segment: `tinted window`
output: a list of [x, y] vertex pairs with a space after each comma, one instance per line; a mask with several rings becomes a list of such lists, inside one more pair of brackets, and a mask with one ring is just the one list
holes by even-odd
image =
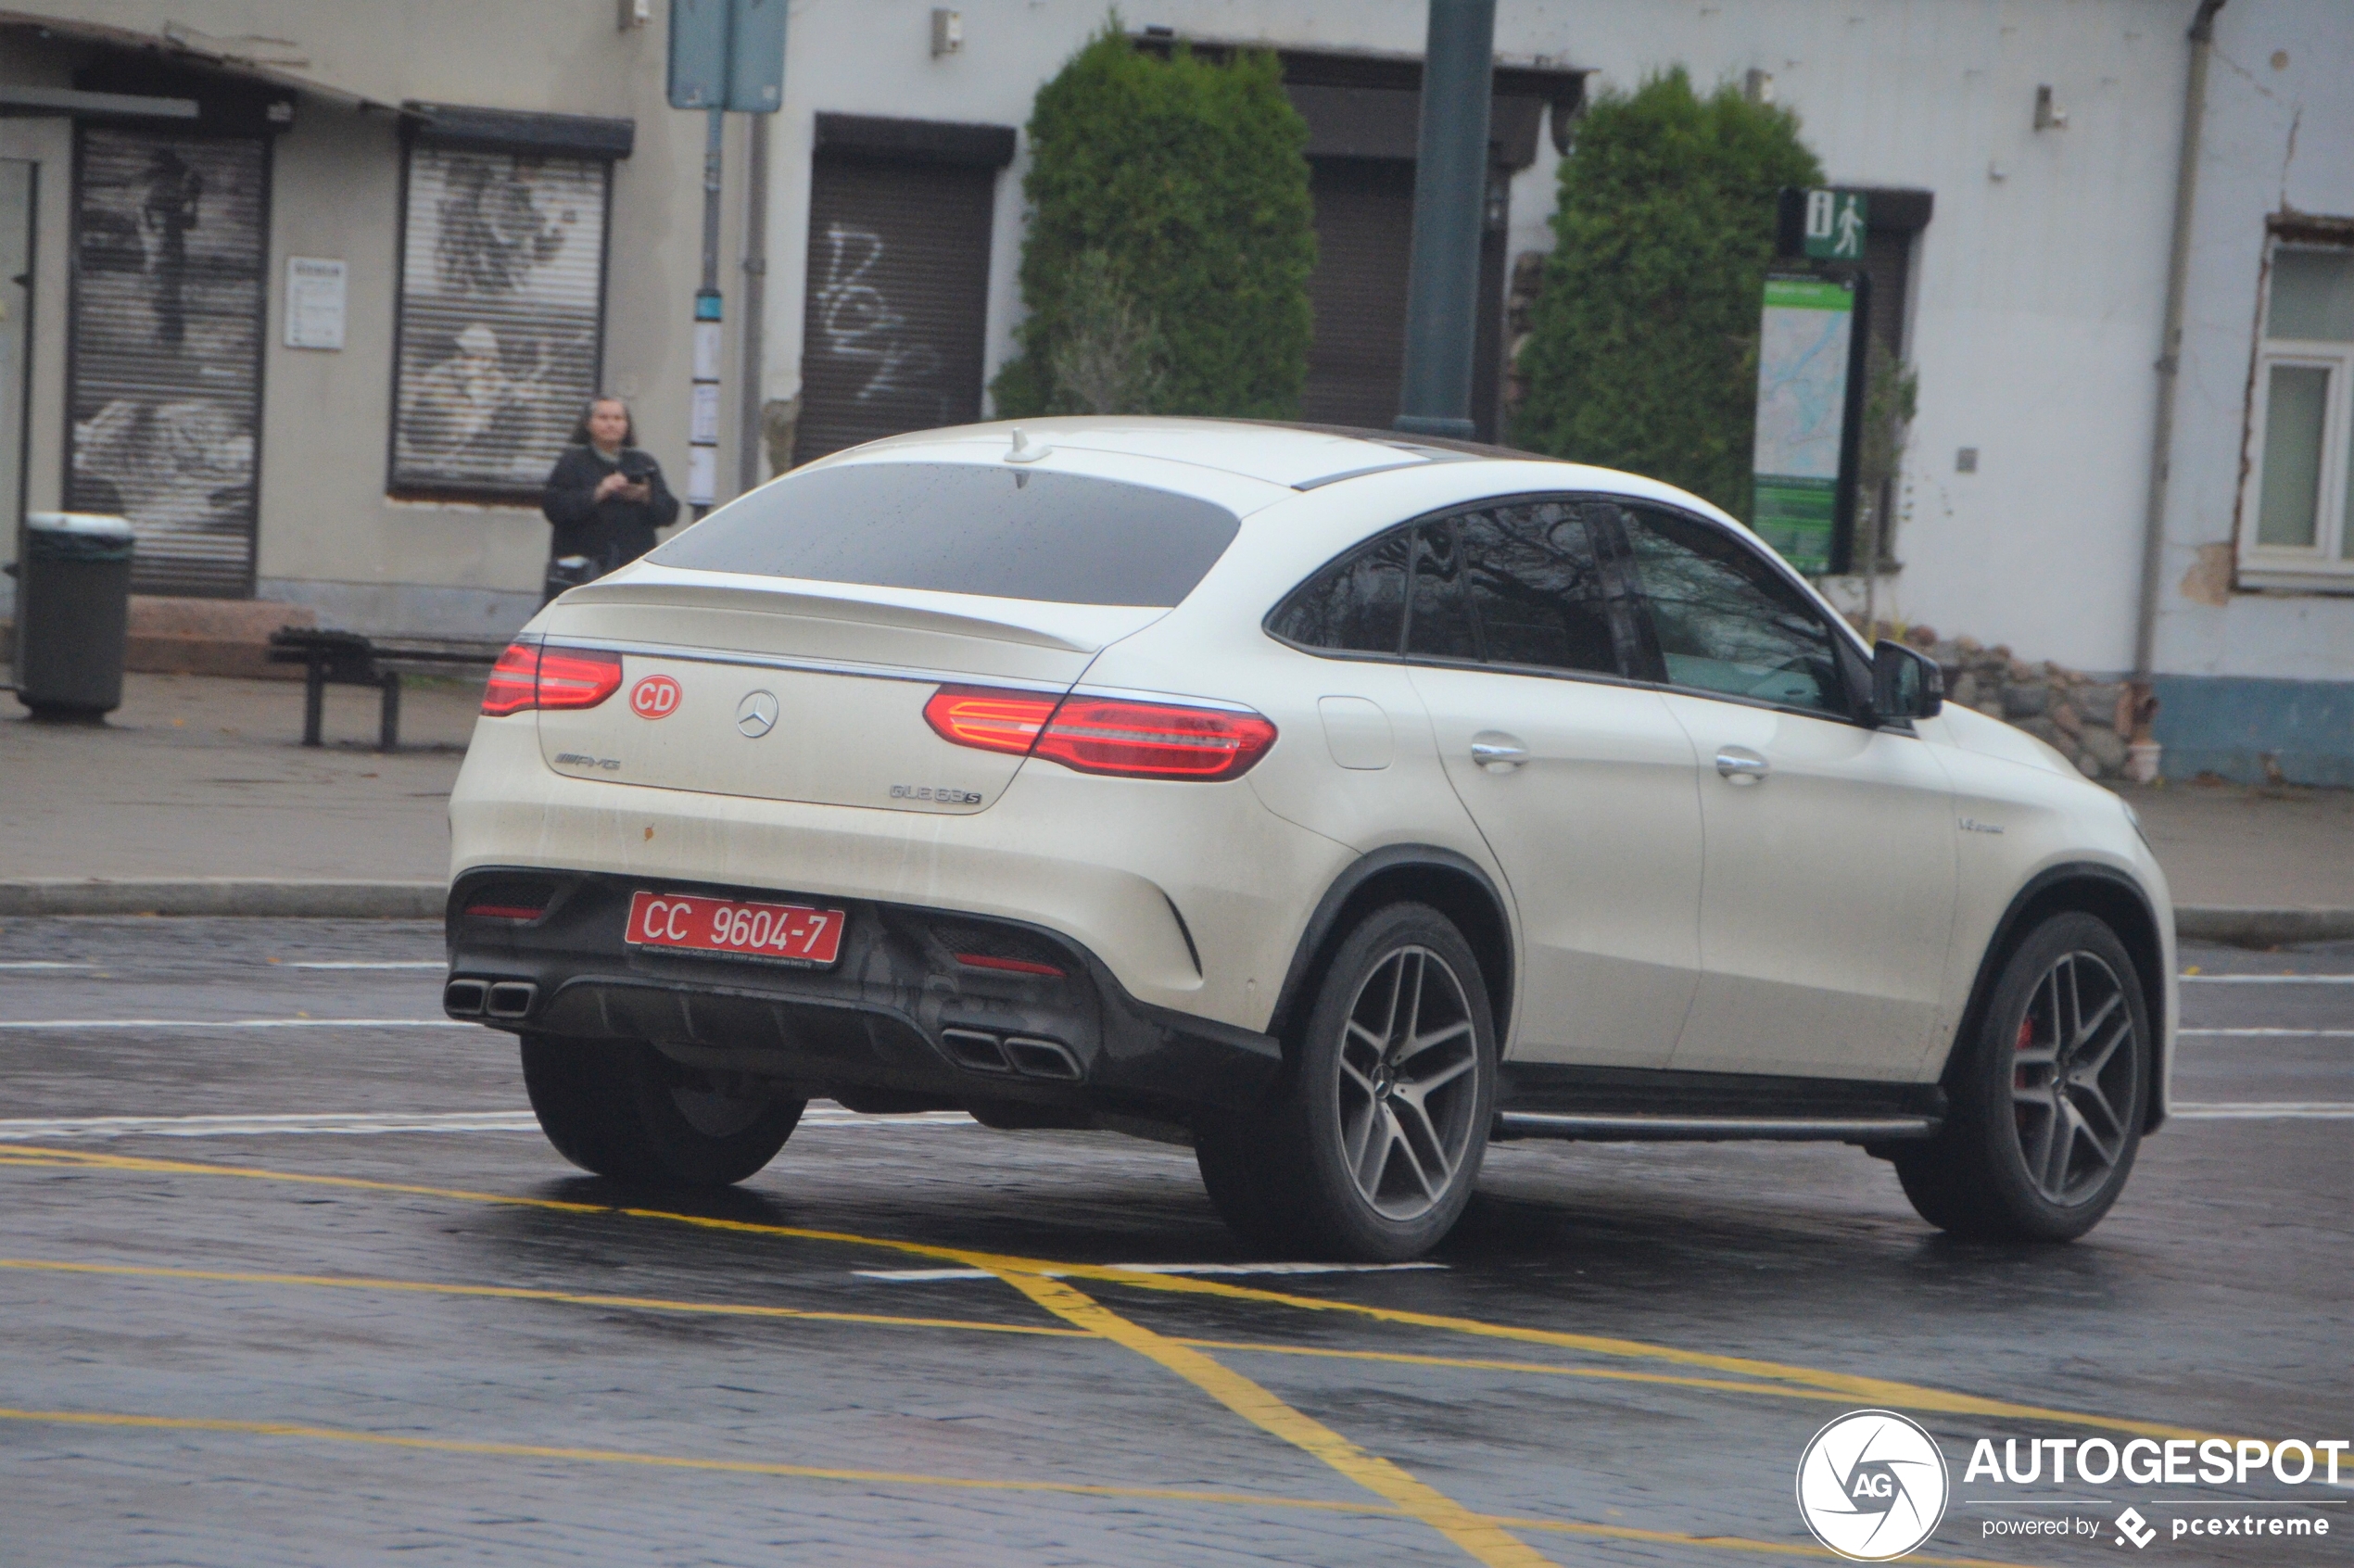
[[1638, 507], [1622, 511], [1644, 605], [1671, 685], [1841, 714], [1850, 712], [1838, 670], [1833, 633], [1816, 607], [1766, 563], [1727, 533], [1697, 520]]
[[1275, 635], [1301, 646], [1347, 651], [1397, 653], [1401, 646], [1411, 545], [1407, 532], [1391, 533], [1324, 569], [1294, 592], [1270, 619], [1269, 629]]
[[1414, 530], [1414, 567], [1411, 589], [1407, 652], [1419, 656], [1477, 661], [1481, 655], [1462, 586], [1460, 551], [1452, 521], [1424, 525]]
[[1575, 507], [1558, 501], [1504, 507], [1466, 515], [1458, 521], [1468, 592], [1489, 662], [1581, 672], [1617, 674], [1609, 600], [1589, 526]]
[[1240, 527], [1234, 513], [1198, 499], [1106, 479], [986, 464], [940, 463], [857, 463], [791, 475], [729, 504], [659, 548], [650, 558], [667, 566], [1078, 604], [1167, 607], [1180, 603], [1230, 544]]

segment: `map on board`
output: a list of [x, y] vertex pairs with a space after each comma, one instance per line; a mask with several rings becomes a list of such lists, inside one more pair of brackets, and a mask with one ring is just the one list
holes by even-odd
[[1803, 572], [1829, 571], [1837, 502], [1854, 321], [1853, 294], [1840, 284], [1810, 279], [1772, 278], [1766, 281], [1761, 330], [1753, 471], [1756, 491], [1753, 521], [1757, 533]]

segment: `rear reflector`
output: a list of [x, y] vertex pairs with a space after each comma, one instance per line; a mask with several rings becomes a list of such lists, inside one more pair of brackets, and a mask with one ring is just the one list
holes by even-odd
[[600, 704], [619, 689], [624, 672], [620, 653], [598, 650], [544, 648], [539, 644], [519, 643], [511, 645], [497, 661], [486, 688], [481, 713], [496, 717], [535, 709], [587, 709]]
[[1271, 747], [1278, 734], [1272, 723], [1254, 713], [1079, 695], [1057, 699], [1025, 692], [950, 687], [939, 689], [926, 705], [925, 716], [935, 731], [955, 744], [1017, 754], [1033, 754], [1085, 773], [1139, 778], [1214, 781], [1241, 777]]
[[545, 913], [544, 907], [491, 904], [480, 904], [468, 906], [463, 913], [469, 918], [520, 920], [536, 920]]
[[1065, 970], [1050, 964], [1015, 958], [978, 954], [960, 953], [956, 955], [957, 963], [967, 967], [1058, 979], [1065, 978]]

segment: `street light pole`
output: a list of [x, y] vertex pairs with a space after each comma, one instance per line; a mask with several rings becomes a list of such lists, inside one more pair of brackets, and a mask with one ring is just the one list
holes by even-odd
[[715, 104], [708, 109], [703, 183], [702, 281], [694, 301], [689, 462], [686, 499], [696, 508], [698, 517], [716, 498], [722, 347], [722, 297], [719, 288], [724, 107]]
[[1478, 275], [1487, 182], [1495, 0], [1429, 0], [1428, 31], [1423, 82], [1400, 410], [1393, 427], [1406, 433], [1467, 438], [1474, 433], [1469, 414], [1476, 334]]

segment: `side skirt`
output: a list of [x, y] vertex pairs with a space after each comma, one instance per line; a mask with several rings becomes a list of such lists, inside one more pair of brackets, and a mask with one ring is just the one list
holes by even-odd
[[1938, 1084], [1927, 1084], [1504, 1063], [1493, 1137], [1499, 1140], [1538, 1138], [1581, 1141], [1825, 1141], [1879, 1144], [1932, 1138], [1943, 1124], [1946, 1098]]

